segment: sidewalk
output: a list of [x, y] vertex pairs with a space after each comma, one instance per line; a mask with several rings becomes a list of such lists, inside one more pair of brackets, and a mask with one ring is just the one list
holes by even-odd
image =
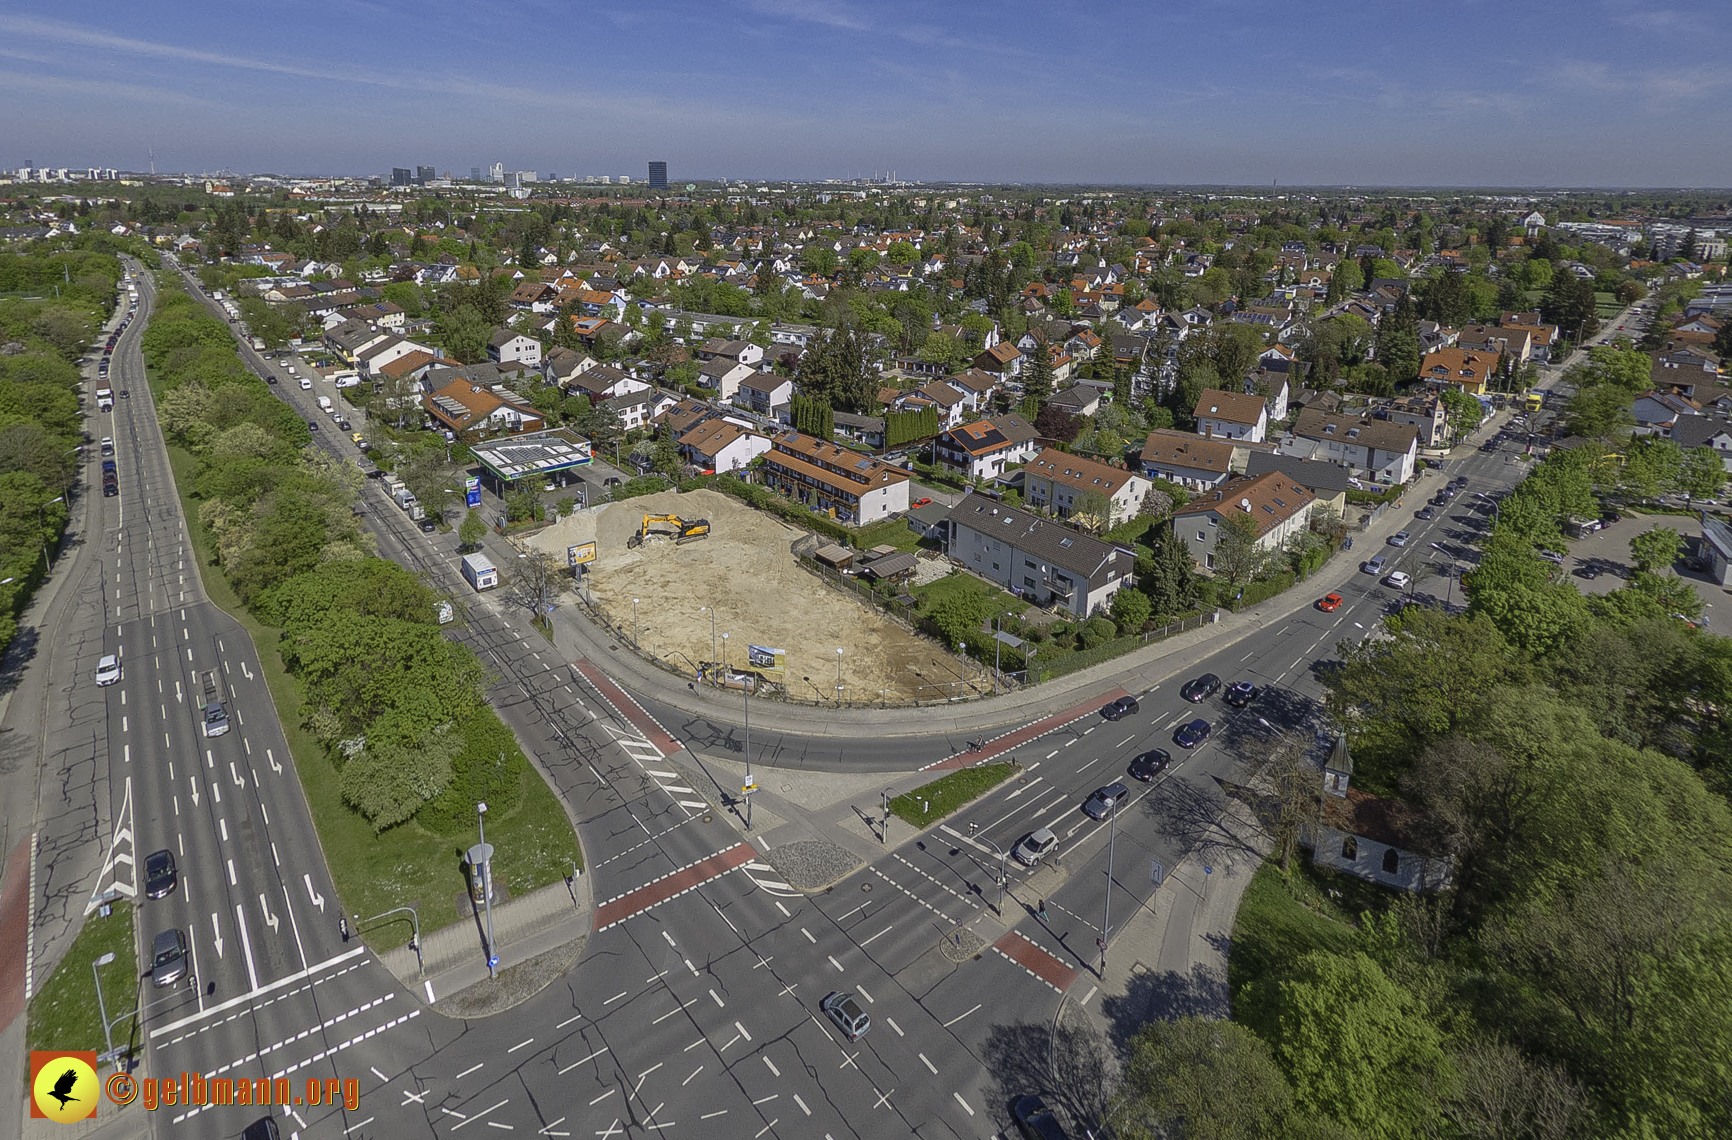
[[[573, 943], [573, 959], [591, 929], [593, 907], [586, 875], [550, 885], [527, 895], [493, 905], [492, 919], [499, 975], [506, 971]], [[485, 950], [486, 917], [483, 911], [472, 918], [424, 933], [420, 964], [415, 951], [406, 944], [378, 955], [379, 960], [416, 996], [436, 1010], [465, 995], [476, 997], [472, 989], [499, 985], [490, 979]], [[510, 1005], [525, 1000], [555, 978], [557, 973], [530, 987], [520, 983], [512, 987]], [[509, 1005], [499, 1005], [490, 1012], [500, 1012]], [[463, 1016], [476, 1016], [472, 1009]]]
[[[753, 721], [766, 731], [806, 735], [871, 736], [923, 735], [948, 732], [969, 734], [1057, 713], [1119, 684], [1134, 694], [1184, 671], [1199, 661], [1309, 607], [1320, 596], [1354, 579], [1361, 559], [1349, 553], [1334, 557], [1306, 582], [1241, 613], [1218, 612], [1218, 620], [1112, 660], [1014, 694], [915, 708], [832, 708], [792, 705], [770, 700], [754, 702]], [[733, 723], [735, 706], [705, 687], [690, 688], [689, 679], [656, 667], [583, 616], [576, 606], [566, 605], [553, 615], [553, 643], [567, 661], [582, 657], [602, 664], [615, 682], [647, 699], [723, 723]], [[1411, 512], [1390, 510], [1354, 537], [1357, 545], [1369, 550], [1409, 523]], [[1504, 417], [1498, 412], [1452, 450], [1445, 462], [1456, 462], [1470, 455]], [[517, 552], [501, 537], [490, 534], [484, 544], [498, 565], [510, 567]], [[1428, 469], [1410, 487], [1414, 505], [1429, 497], [1440, 477]]]

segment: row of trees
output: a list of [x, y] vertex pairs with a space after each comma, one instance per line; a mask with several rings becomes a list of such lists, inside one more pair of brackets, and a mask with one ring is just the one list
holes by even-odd
[[121, 266], [104, 237], [0, 256], [0, 293], [13, 294], [0, 301], [0, 444], [0, 580], [0, 654], [17, 633], [17, 619], [45, 575], [50, 551], [59, 543], [70, 515], [66, 499], [74, 484], [79, 446], [85, 439], [79, 394], [81, 378], [77, 362], [115, 306]]

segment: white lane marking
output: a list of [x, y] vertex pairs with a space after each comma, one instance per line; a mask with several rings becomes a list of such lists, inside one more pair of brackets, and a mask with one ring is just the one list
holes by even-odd
[[1089, 1000], [1093, 997], [1098, 990], [1098, 986], [1092, 986], [1087, 994], [1079, 1001], [1079, 1005], [1086, 1005]]
[[875, 940], [891, 930], [893, 926], [887, 926], [877, 933], [862, 941], [858, 945], [863, 948], [868, 945], [871, 941]]
[[584, 1064], [598, 1056], [609, 1051], [609, 1047], [604, 1047], [571, 1064], [558, 1069], [556, 1075], [563, 1075], [580, 1065]]
[[892, 1018], [886, 1017], [886, 1021], [898, 1034], [900, 1038], [906, 1035]]
[[761, 1058], [765, 1064], [776, 1077], [780, 1077], [782, 1075], [780, 1071], [773, 1062], [767, 1055], [761, 1055]]
[[961, 1095], [962, 1094], [953, 1091], [953, 1096], [956, 1100], [967, 1112], [970, 1117], [975, 1116], [975, 1111]]
[[938, 1075], [938, 1070], [924, 1053], [918, 1053], [918, 1057], [925, 1065], [933, 1075]]
[[534, 1037], [523, 1041], [516, 1045], [511, 1047], [507, 1050], [508, 1054], [513, 1053], [533, 1043]]
[[982, 1007], [980, 1003], [968, 1010], [942, 1025], [947, 1028], [965, 1018]]
[[812, 1111], [797, 1093], [792, 1096], [796, 1103], [808, 1117], [812, 1115]]
[[459, 1080], [483, 1068], [485, 1063], [481, 1062], [457, 1074], [454, 1079]]
[[875, 1004], [875, 1000], [871, 996], [864, 988], [863, 986], [855, 986], [856, 990], [870, 1003]]
[[748, 1042], [752, 1041], [751, 1035], [738, 1020], [734, 1024], [739, 1034]]
[[800, 928], [802, 933], [807, 939], [810, 944], [815, 944], [816, 940], [814, 936], [805, 928]]
[[705, 1069], [705, 1065], [700, 1065], [682, 1082], [681, 1087], [685, 1087], [694, 1078]]
[[712, 987], [708, 992], [714, 1001], [715, 1001], [719, 1008], [725, 1008], [725, 1003], [718, 993]]

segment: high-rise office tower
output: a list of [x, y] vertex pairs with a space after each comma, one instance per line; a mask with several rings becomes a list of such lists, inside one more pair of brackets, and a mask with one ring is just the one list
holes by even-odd
[[648, 166], [648, 180], [650, 189], [666, 189], [668, 185], [667, 172], [667, 163], [663, 161], [649, 161]]

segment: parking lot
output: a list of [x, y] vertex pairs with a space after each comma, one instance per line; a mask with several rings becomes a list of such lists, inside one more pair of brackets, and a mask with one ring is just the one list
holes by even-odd
[[[1571, 580], [1584, 594], [1606, 594], [1624, 585], [1633, 568], [1629, 553], [1629, 539], [1657, 526], [1676, 530], [1692, 541], [1701, 537], [1701, 525], [1695, 517], [1678, 515], [1627, 515], [1600, 531], [1570, 543], [1565, 565]], [[1682, 556], [1670, 572], [1691, 583], [1706, 606], [1703, 617], [1705, 629], [1719, 635], [1732, 635], [1732, 593], [1707, 579], [1701, 572], [1689, 570]], [[1585, 578], [1576, 571], [1595, 559], [1618, 568], [1616, 573], [1602, 573], [1594, 578]]]

